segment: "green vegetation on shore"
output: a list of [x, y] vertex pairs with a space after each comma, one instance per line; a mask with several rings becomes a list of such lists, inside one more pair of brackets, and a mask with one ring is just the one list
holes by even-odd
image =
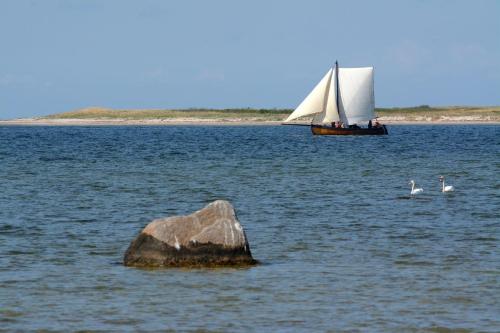
[[500, 121], [500, 106], [484, 107], [460, 106], [438, 107], [433, 107], [426, 105], [421, 105], [423, 106], [399, 108], [377, 108], [376, 112], [378, 116], [388, 119], [395, 119], [404, 118], [409, 121], [427, 120], [431, 121], [453, 119], [485, 121]]
[[[187, 120], [191, 119], [210, 120], [230, 120], [253, 121], [282, 121], [294, 110], [290, 109], [179, 109], [133, 109], [129, 110], [121, 109], [112, 109], [95, 107], [55, 114], [43, 117], [41, 119], [100, 119], [111, 120], [116, 119], [139, 120], [164, 119], [167, 120]], [[376, 114], [383, 119], [398, 121], [440, 121], [452, 120], [465, 121], [500, 121], [500, 107], [432, 107], [425, 105], [420, 106], [399, 108], [376, 108]]]
[[180, 109], [176, 110], [166, 109], [137, 109], [127, 110], [92, 107], [79, 110], [51, 115], [42, 118], [47, 119], [128, 119], [133, 120], [152, 119], [234, 119], [264, 121], [280, 121], [287, 117], [292, 110], [284, 109]]

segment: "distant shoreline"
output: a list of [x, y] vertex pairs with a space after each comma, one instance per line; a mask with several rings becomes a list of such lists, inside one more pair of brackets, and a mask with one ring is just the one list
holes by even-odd
[[[226, 109], [114, 109], [99, 107], [92, 107], [40, 117], [8, 120], [0, 120], [0, 125], [51, 126], [111, 126], [120, 125], [125, 126], [200, 125], [205, 126], [212, 125], [220, 126], [225, 125], [239, 126], [274, 125], [280, 125], [293, 110], [289, 109], [244, 109], [240, 108]], [[377, 108], [375, 112], [380, 122], [389, 125], [406, 125], [411, 124], [418, 125], [457, 124], [500, 124], [500, 106], [484, 107], [459, 106], [447, 107], [432, 107], [424, 105], [415, 107], [395, 108]], [[296, 123], [300, 124], [309, 124], [311, 119], [305, 118]]]
[[[0, 120], [0, 126], [274, 126], [281, 125], [282, 121], [251, 120], [231, 119], [167, 119], [145, 119], [141, 120], [121, 119], [50, 119], [26, 118], [24, 119]], [[386, 120], [379, 118], [381, 123], [388, 125], [487, 125], [500, 124], [500, 121], [494, 121], [454, 120], [450, 119], [441, 121], [430, 121]], [[293, 124], [304, 125], [308, 125], [310, 122], [293, 122]]]

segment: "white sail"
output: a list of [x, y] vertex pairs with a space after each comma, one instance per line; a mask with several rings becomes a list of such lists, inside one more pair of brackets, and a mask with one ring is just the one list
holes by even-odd
[[[335, 72], [333, 72], [328, 94], [327, 96], [326, 105], [325, 111], [321, 120], [322, 123], [328, 124], [333, 122], [337, 122], [340, 120], [338, 111], [336, 103], [337, 93], [337, 89], [335, 76]], [[336, 72], [339, 68], [335, 68]]]
[[374, 90], [373, 67], [367, 67], [363, 68], [340, 68], [339, 73], [340, 99], [339, 104], [341, 119], [344, 113], [347, 119], [342, 121], [346, 124], [355, 124], [367, 121], [374, 118]]
[[339, 115], [337, 110], [336, 101], [336, 90], [335, 71], [333, 71], [331, 80], [329, 85], [327, 94], [325, 94], [325, 98], [324, 103], [325, 106], [322, 112], [314, 116], [312, 123], [315, 124], [323, 123], [324, 124], [331, 124], [334, 120], [335, 122], [339, 121]]
[[300, 117], [312, 114], [324, 112], [326, 107], [325, 103], [327, 98], [327, 94], [329, 94], [332, 78], [333, 69], [330, 69], [322, 79], [296, 109], [292, 113], [285, 121], [286, 122], [296, 119]]

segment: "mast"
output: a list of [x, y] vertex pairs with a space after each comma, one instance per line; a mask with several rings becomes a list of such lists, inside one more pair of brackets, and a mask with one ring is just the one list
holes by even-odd
[[341, 118], [340, 115], [339, 99], [340, 95], [339, 84], [339, 70], [338, 61], [336, 61], [335, 64], [336, 69], [335, 73], [336, 87], [336, 103], [337, 111], [339, 115], [339, 119]]

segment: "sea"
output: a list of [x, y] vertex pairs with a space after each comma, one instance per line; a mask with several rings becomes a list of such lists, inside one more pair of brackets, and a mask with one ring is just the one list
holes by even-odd
[[[389, 136], [347, 137], [313, 136], [308, 127], [280, 126], [0, 126], [0, 331], [72, 332], [70, 331], [256, 332], [500, 332], [500, 125], [389, 125]], [[232, 202], [249, 241], [253, 257], [261, 263], [254, 267], [179, 269], [142, 269], [123, 266], [123, 255], [130, 243], [152, 219], [189, 214], [220, 198]], [[450, 194], [440, 192], [440, 175], [456, 190]], [[425, 192], [411, 197], [409, 181], [414, 180]]]

